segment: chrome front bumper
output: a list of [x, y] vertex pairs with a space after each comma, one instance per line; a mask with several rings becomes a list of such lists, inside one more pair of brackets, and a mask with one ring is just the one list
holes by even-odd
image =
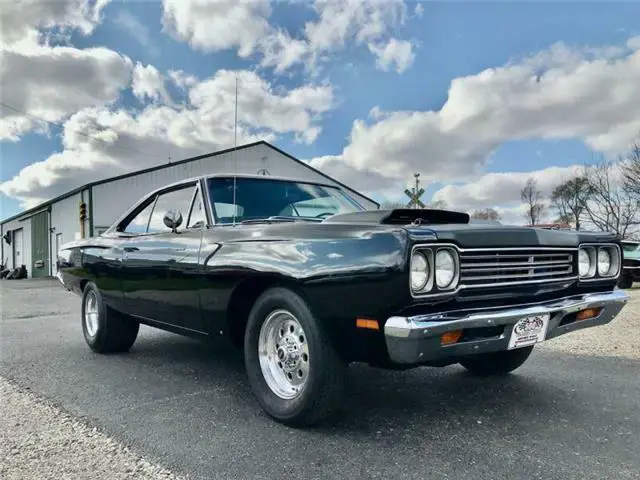
[[[477, 353], [483, 353], [507, 350], [509, 340], [515, 324], [519, 319], [531, 316], [549, 314], [550, 318], [545, 339], [547, 340], [572, 331], [608, 323], [618, 314], [629, 299], [629, 295], [622, 290], [616, 290], [609, 292], [574, 296], [543, 303], [485, 309], [468, 310], [403, 317], [394, 316], [387, 320], [384, 327], [385, 340], [390, 359], [395, 363], [408, 364], [416, 364], [442, 360], [448, 357], [459, 357]], [[481, 332], [483, 327], [495, 327], [496, 334], [481, 338], [472, 338], [465, 341], [464, 336], [459, 342], [449, 345], [441, 345], [441, 337], [444, 333], [458, 330], [481, 329], [475, 332]], [[588, 308], [601, 308], [600, 313], [595, 317], [583, 320], [576, 320], [560, 325], [567, 316]]]

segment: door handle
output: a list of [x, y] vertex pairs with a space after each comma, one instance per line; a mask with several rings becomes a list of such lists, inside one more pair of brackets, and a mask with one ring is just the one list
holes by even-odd
[[124, 247], [124, 252], [130, 252], [137, 251], [140, 249], [136, 247]]

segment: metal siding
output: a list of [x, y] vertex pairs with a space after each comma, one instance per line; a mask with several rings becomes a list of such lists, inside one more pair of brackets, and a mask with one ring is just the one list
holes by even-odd
[[[51, 225], [52, 231], [49, 237], [49, 243], [51, 250], [55, 249], [55, 240], [57, 234], [62, 234], [61, 241], [65, 243], [76, 239], [76, 234], [80, 235], [79, 205], [82, 194], [78, 193], [57, 202], [51, 204]], [[51, 271], [55, 273], [55, 263], [58, 252], [54, 252], [50, 255], [51, 265]]]
[[[258, 145], [253, 147], [237, 150], [234, 157], [234, 152], [227, 153], [173, 166], [169, 164], [162, 169], [94, 186], [92, 191], [93, 199], [93, 226], [109, 226], [134, 203], [147, 193], [162, 186], [188, 178], [207, 174], [222, 173], [257, 174], [259, 170], [266, 167], [271, 175], [288, 177], [339, 185], [282, 154], [265, 145]], [[378, 208], [375, 204], [363, 197], [347, 191], [366, 208]], [[262, 161], [266, 156], [266, 162]]]
[[[32, 261], [30, 265], [33, 277], [44, 277], [49, 275], [50, 262], [49, 259], [49, 233], [48, 220], [49, 214], [46, 210], [31, 217], [30, 221], [31, 225], [31, 245]], [[42, 261], [42, 267], [36, 269], [36, 262]]]
[[[32, 274], [31, 236], [31, 219], [29, 218], [21, 222], [19, 219], [15, 219], [9, 222], [3, 224], [3, 233], [9, 231], [13, 231], [18, 229], [22, 229], [23, 242], [22, 249], [22, 263], [26, 266], [29, 278]], [[7, 264], [10, 269], [19, 267], [21, 265], [14, 265], [13, 258], [13, 244], [7, 245], [2, 239], [3, 245], [3, 257], [2, 262], [4, 262], [5, 258], [8, 260]]]

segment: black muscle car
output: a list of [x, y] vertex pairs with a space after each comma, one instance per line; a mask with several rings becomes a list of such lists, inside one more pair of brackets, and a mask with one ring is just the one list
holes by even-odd
[[182, 181], [146, 195], [101, 236], [64, 244], [58, 254], [58, 277], [65, 288], [82, 296], [81, 312], [83, 335], [90, 348], [101, 353], [128, 351], [135, 341], [140, 324], [201, 338], [223, 335], [243, 350], [248, 380], [262, 408], [278, 421], [297, 426], [318, 423], [338, 408], [344, 390], [346, 367], [350, 362], [364, 362], [380, 368], [398, 369], [459, 363], [476, 374], [507, 374], [524, 363], [536, 343], [579, 329], [609, 323], [627, 303], [628, 296], [616, 287], [621, 268], [620, 240], [614, 235], [471, 223], [468, 214], [441, 210], [366, 210], [342, 190], [330, 185], [263, 176], [215, 176]]
[[634, 282], [640, 282], [640, 242], [628, 240], [621, 241], [623, 259], [622, 270], [618, 285], [621, 288], [627, 289], [632, 287]]

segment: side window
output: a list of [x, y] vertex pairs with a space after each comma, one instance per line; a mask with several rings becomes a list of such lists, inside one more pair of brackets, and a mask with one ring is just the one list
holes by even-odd
[[205, 206], [204, 204], [202, 195], [200, 190], [198, 188], [196, 195], [187, 223], [187, 228], [201, 228], [207, 223], [206, 220]]
[[124, 229], [124, 232], [138, 234], [146, 233], [149, 220], [154, 203], [155, 202], [151, 201], [148, 206], [138, 213], [127, 225]]
[[165, 225], [163, 219], [168, 210], [179, 210], [183, 217], [183, 223], [177, 230], [183, 230], [187, 222], [187, 217], [195, 187], [191, 184], [189, 187], [171, 191], [159, 195], [149, 223], [148, 233], [165, 232], [170, 232], [170, 229]]

